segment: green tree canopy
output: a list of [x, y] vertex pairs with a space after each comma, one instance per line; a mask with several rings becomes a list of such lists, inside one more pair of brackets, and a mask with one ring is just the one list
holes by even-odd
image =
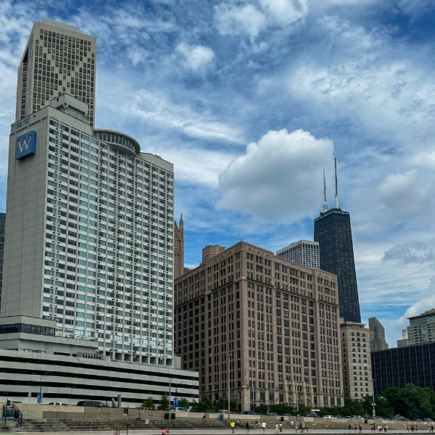
[[155, 407], [154, 403], [151, 397], [148, 397], [143, 403], [142, 407], [147, 407], [149, 409], [154, 409]]
[[183, 398], [182, 397], [179, 401], [179, 406], [184, 408], [188, 410], [189, 410], [190, 406], [190, 405], [187, 399]]
[[192, 408], [191, 409], [192, 412], [205, 412], [208, 410], [213, 410], [215, 409], [208, 395], [205, 395], [200, 398], [199, 402], [192, 401], [194, 402], [191, 403]]
[[160, 410], [165, 410], [169, 408], [169, 400], [167, 395], [165, 393], [163, 396], [162, 394], [160, 401], [159, 401], [157, 409]]

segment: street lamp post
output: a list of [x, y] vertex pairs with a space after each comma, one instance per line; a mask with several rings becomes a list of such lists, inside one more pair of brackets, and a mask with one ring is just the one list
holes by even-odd
[[372, 410], [373, 416], [373, 424], [375, 424], [375, 418], [376, 414], [375, 410], [376, 404], [375, 404], [374, 387], [374, 379], [372, 379], [372, 406], [373, 412]]
[[228, 420], [230, 420], [230, 412], [231, 414], [230, 407], [230, 372], [231, 358], [231, 354], [229, 354], [228, 361]]
[[41, 406], [42, 402], [42, 381], [45, 376], [53, 372], [47, 372], [43, 374], [40, 377], [40, 389], [39, 393], [40, 401], [39, 403]]

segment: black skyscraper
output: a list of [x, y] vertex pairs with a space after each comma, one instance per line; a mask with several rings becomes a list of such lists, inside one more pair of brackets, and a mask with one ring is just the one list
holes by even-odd
[[340, 315], [346, 321], [361, 323], [361, 319], [353, 247], [350, 214], [338, 208], [334, 208], [322, 213], [319, 217], [315, 219], [314, 228], [314, 240], [319, 242], [320, 264], [320, 269], [337, 275], [338, 279], [338, 292], [340, 311]]
[[4, 213], [0, 213], [0, 309], [1, 307], [1, 297], [2, 291], [3, 271], [4, 248], [5, 228], [5, 224], [6, 214]]
[[334, 159], [335, 173], [335, 208], [328, 210], [327, 203], [325, 170], [324, 173], [324, 210], [319, 217], [315, 219], [314, 226], [314, 240], [319, 243], [320, 269], [337, 275], [338, 283], [338, 295], [339, 299], [340, 315], [345, 321], [361, 323], [361, 319], [357, 283], [350, 217], [348, 212], [342, 211], [339, 206], [337, 174], [337, 158]]

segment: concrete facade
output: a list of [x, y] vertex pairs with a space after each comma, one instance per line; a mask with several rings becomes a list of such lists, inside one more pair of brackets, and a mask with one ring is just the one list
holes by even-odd
[[292, 261], [296, 263], [305, 267], [312, 268], [320, 268], [319, 247], [319, 243], [314, 241], [300, 240], [301, 241], [294, 242], [286, 247], [278, 251], [275, 255], [288, 261]]
[[107, 403], [110, 407], [113, 400], [120, 394], [122, 398], [122, 407], [130, 407], [141, 406], [142, 402], [150, 397], [157, 403], [163, 394], [169, 394], [169, 385], [171, 381], [172, 398], [177, 390], [177, 397], [185, 398], [190, 401], [198, 398], [198, 373], [191, 371], [181, 371], [168, 367], [151, 364], [138, 364], [114, 361], [107, 358], [101, 359], [88, 358], [78, 355], [74, 357], [58, 355], [4, 350], [0, 349], [0, 402], [5, 402], [8, 398], [13, 401], [37, 404], [37, 394], [41, 388], [43, 396], [43, 403], [56, 402], [63, 402], [75, 406], [79, 400], [98, 400]]
[[428, 310], [417, 316], [409, 317], [410, 325], [406, 329], [402, 331], [402, 339], [397, 342], [399, 347], [416, 345], [435, 342], [435, 309]]
[[65, 93], [70, 94], [88, 105], [90, 111], [86, 115], [86, 122], [93, 126], [95, 122], [96, 47], [96, 37], [84, 34], [78, 27], [43, 18], [42, 22], [35, 22], [30, 35], [18, 70], [16, 116], [16, 122], [48, 105], [51, 100]]
[[285, 403], [293, 406], [299, 401], [310, 407], [337, 406], [344, 405], [343, 398], [341, 347], [339, 341], [339, 319], [336, 276], [317, 269], [305, 268], [274, 256], [272, 252], [244, 242], [240, 242], [227, 249], [217, 246], [212, 250], [204, 248], [202, 264], [176, 280], [175, 287], [175, 350], [182, 358], [184, 369], [199, 371], [200, 393], [209, 395], [213, 401], [227, 396], [228, 370], [230, 371], [231, 399], [237, 402], [240, 411], [250, 410], [261, 404]]
[[3, 271], [4, 251], [4, 244], [5, 232], [6, 218], [6, 214], [4, 213], [0, 213], [0, 311], [1, 309], [2, 292], [3, 282]]
[[368, 318], [369, 325], [370, 337], [370, 345], [371, 351], [377, 351], [386, 349], [390, 348], [385, 338], [385, 330], [383, 326], [376, 317]]
[[344, 388], [345, 396], [352, 399], [360, 399], [368, 395], [372, 395], [373, 389], [371, 362], [370, 333], [369, 329], [365, 328], [365, 324], [350, 322], [342, 322], [340, 325], [341, 345], [342, 349]]
[[[70, 96], [61, 96], [42, 109], [12, 125], [10, 138], [5, 249], [2, 316], [24, 315], [55, 320], [57, 333], [96, 338], [100, 351], [119, 360], [171, 365], [173, 358], [172, 338], [173, 232], [174, 177], [172, 164], [155, 155], [141, 152], [139, 143], [129, 136], [115, 131], [93, 129], [85, 120], [86, 105]], [[15, 160], [16, 138], [30, 131], [36, 131], [36, 154], [21, 160]]]

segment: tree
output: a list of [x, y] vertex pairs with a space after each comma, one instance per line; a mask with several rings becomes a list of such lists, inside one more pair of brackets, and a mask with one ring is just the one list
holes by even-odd
[[160, 410], [165, 410], [169, 408], [169, 402], [168, 397], [165, 393], [163, 396], [162, 394], [160, 401], [159, 401], [157, 409]]
[[[395, 416], [393, 408], [390, 403], [385, 397], [377, 395], [375, 398], [375, 410], [376, 416], [390, 418]], [[370, 396], [366, 396], [363, 400], [363, 406], [365, 411], [365, 415], [372, 416], [373, 414], [373, 398]]]
[[183, 398], [181, 398], [178, 403], [179, 403], [179, 406], [185, 408], [187, 410], [189, 410], [190, 405], [187, 399]]
[[[225, 398], [220, 397], [218, 401], [215, 402], [215, 409], [216, 411], [221, 410], [227, 410], [228, 406], [228, 402], [227, 398], [223, 397]], [[230, 411], [233, 413], [237, 413], [238, 411], [237, 403], [235, 402], [230, 402]]]
[[142, 406], [147, 408], [150, 409], [154, 409], [155, 407], [154, 403], [151, 397], [149, 397], [144, 401]]
[[208, 410], [214, 410], [214, 407], [208, 395], [205, 395], [200, 398], [199, 402], [197, 402], [193, 401], [191, 404], [192, 408], [191, 409], [192, 412], [205, 412]]

